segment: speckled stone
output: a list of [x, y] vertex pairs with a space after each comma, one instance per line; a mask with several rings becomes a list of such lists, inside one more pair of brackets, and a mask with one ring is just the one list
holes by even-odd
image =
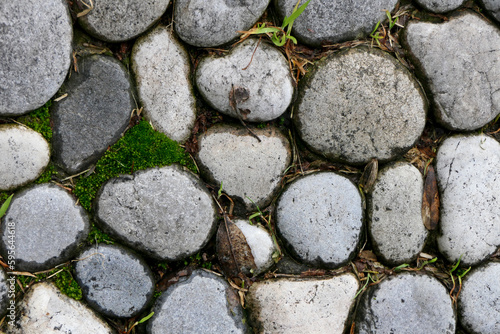
[[479, 0], [483, 5], [488, 13], [495, 18], [497, 22], [500, 22], [500, 1], [496, 0]]
[[465, 1], [466, 0], [416, 0], [416, 2], [424, 8], [435, 13], [445, 13], [456, 9], [460, 7]]

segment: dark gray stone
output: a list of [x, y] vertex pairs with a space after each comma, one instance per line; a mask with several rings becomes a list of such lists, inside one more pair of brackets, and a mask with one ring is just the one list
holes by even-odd
[[480, 0], [480, 1], [483, 5], [488, 13], [492, 16], [498, 21], [496, 22], [500, 22], [500, 1], [498, 0]]
[[456, 9], [462, 5], [465, 1], [466, 0], [416, 0], [416, 2], [424, 8], [430, 11], [437, 13], [443, 13], [451, 11]]
[[131, 113], [135, 105], [133, 99], [131, 91], [131, 82], [124, 66], [112, 57], [96, 55], [89, 57], [84, 57], [78, 61], [79, 72], [73, 74], [62, 89], [69, 94], [67, 98], [55, 103], [52, 114], [54, 125], [53, 145], [55, 158], [55, 162], [69, 173], [78, 173], [91, 165], [105, 152], [107, 148], [118, 140], [128, 125]]

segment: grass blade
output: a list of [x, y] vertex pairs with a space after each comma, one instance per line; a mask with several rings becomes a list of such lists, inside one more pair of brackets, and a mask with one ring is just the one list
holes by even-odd
[[14, 195], [13, 193], [12, 195], [8, 197], [6, 201], [4, 202], [0, 208], [0, 218], [2, 218], [6, 212], [10, 204], [11, 200]]

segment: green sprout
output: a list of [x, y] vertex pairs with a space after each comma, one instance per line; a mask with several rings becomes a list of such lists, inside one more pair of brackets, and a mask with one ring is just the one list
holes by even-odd
[[10, 195], [2, 205], [0, 208], [0, 218], [2, 218], [6, 212], [10, 204], [11, 200], [14, 195], [13, 193], [12, 195]]

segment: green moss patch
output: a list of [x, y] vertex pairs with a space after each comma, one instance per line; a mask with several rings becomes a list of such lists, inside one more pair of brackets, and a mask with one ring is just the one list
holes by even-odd
[[17, 121], [29, 127], [38, 132], [49, 142], [51, 141], [52, 137], [52, 129], [50, 125], [50, 113], [49, 109], [52, 103], [50, 100], [45, 105], [34, 111], [24, 116], [18, 118]]
[[[18, 276], [19, 281], [25, 288], [29, 285], [34, 283], [48, 280], [53, 282], [56, 287], [64, 294], [73, 299], [78, 300], [82, 299], [82, 291], [80, 287], [76, 281], [75, 281], [71, 272], [71, 267], [67, 266], [66, 267], [55, 269], [49, 272], [35, 275], [37, 277], [25, 276]], [[15, 289], [20, 290], [17, 284]]]

